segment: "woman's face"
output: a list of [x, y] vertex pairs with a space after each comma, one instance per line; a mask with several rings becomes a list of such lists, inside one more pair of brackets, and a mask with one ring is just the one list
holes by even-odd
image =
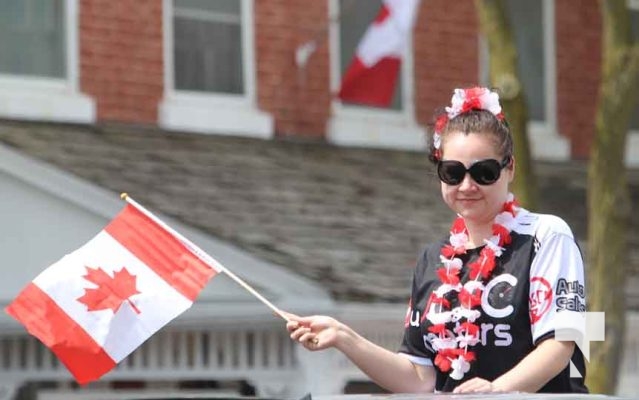
[[[502, 206], [507, 199], [508, 187], [514, 176], [514, 161], [502, 169], [499, 179], [494, 183], [487, 185], [480, 185], [467, 173], [459, 185], [451, 185], [441, 182], [442, 197], [448, 206], [467, 221], [476, 224], [492, 224], [495, 217], [501, 210]], [[500, 162], [503, 160], [503, 155], [498, 153], [492, 135], [471, 133], [467, 135], [461, 132], [453, 132], [446, 133], [442, 145], [442, 160], [454, 160], [459, 161], [468, 169], [475, 161], [487, 159], [494, 159]]]

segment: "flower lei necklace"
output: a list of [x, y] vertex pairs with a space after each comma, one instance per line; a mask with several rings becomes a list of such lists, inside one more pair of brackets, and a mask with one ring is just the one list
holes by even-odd
[[[443, 284], [430, 295], [429, 304], [435, 304], [427, 312], [425, 316], [433, 325], [427, 330], [438, 335], [431, 343], [437, 354], [433, 363], [443, 372], [450, 372], [450, 377], [459, 381], [470, 368], [470, 362], [475, 361], [475, 353], [468, 348], [480, 342], [480, 328], [475, 322], [481, 315], [480, 309], [484, 282], [489, 279], [496, 264], [496, 259], [502, 255], [505, 246], [511, 243], [511, 233], [518, 207], [513, 195], [509, 193], [500, 213], [496, 216], [492, 228], [492, 236], [484, 241], [486, 246], [481, 250], [478, 258], [468, 265], [470, 280], [462, 285], [459, 276], [463, 262], [457, 256], [466, 253], [466, 245], [469, 241], [467, 228], [462, 217], [457, 217], [451, 227], [449, 243], [442, 247], [440, 258], [443, 266], [437, 270], [437, 275]], [[450, 292], [456, 293], [460, 304], [451, 310]], [[455, 322], [454, 334], [446, 328], [446, 323]]]

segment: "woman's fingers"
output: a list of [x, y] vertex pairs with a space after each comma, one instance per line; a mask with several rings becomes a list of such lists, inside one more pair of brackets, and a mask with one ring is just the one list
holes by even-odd
[[488, 392], [492, 392], [492, 383], [484, 379], [478, 378], [473, 378], [461, 384], [461, 385], [454, 389], [453, 393], [467, 393]]
[[302, 336], [311, 332], [310, 328], [301, 326], [300, 327], [293, 329], [290, 334], [291, 339], [299, 341]]
[[294, 330], [298, 329], [300, 325], [299, 322], [295, 321], [290, 321], [286, 323], [286, 327], [289, 332], [293, 332]]

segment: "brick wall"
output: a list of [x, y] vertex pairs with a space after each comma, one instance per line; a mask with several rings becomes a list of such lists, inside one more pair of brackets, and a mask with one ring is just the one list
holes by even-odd
[[157, 107], [163, 93], [162, 0], [82, 0], [79, 7], [80, 19], [79, 37], [80, 57], [80, 87], [83, 92], [95, 98], [97, 106], [97, 117], [99, 121], [112, 120], [116, 121], [155, 124], [157, 120]]
[[449, 103], [453, 88], [478, 84], [479, 58], [478, 53], [478, 23], [473, 0], [450, 1], [446, 0], [423, 0], [416, 23], [414, 39], [415, 99], [416, 116], [419, 123], [424, 125], [431, 123], [435, 110], [441, 109]]
[[[329, 78], [328, 17], [327, 1], [267, 0], [269, 1], [255, 1], [255, 22], [257, 94], [259, 108], [274, 115], [276, 134], [282, 136], [297, 135], [311, 137], [323, 137], [330, 110], [331, 99]], [[295, 65], [295, 52], [298, 46], [316, 38], [318, 46], [303, 70]]]
[[560, 133], [568, 137], [571, 142], [572, 158], [583, 159], [588, 157], [590, 147], [594, 134], [595, 114], [600, 76], [601, 50], [601, 20], [599, 3], [591, 0], [556, 0], [556, 43], [557, 65], [557, 106], [558, 124]]

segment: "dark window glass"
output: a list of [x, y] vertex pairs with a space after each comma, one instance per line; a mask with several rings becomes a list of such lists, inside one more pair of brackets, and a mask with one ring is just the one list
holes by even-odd
[[66, 78], [66, 51], [65, 6], [64, 0], [0, 0], [0, 74], [23, 75], [37, 77]]
[[245, 93], [243, 68], [241, 0], [174, 0], [174, 50], [175, 88], [179, 90], [241, 94]]

